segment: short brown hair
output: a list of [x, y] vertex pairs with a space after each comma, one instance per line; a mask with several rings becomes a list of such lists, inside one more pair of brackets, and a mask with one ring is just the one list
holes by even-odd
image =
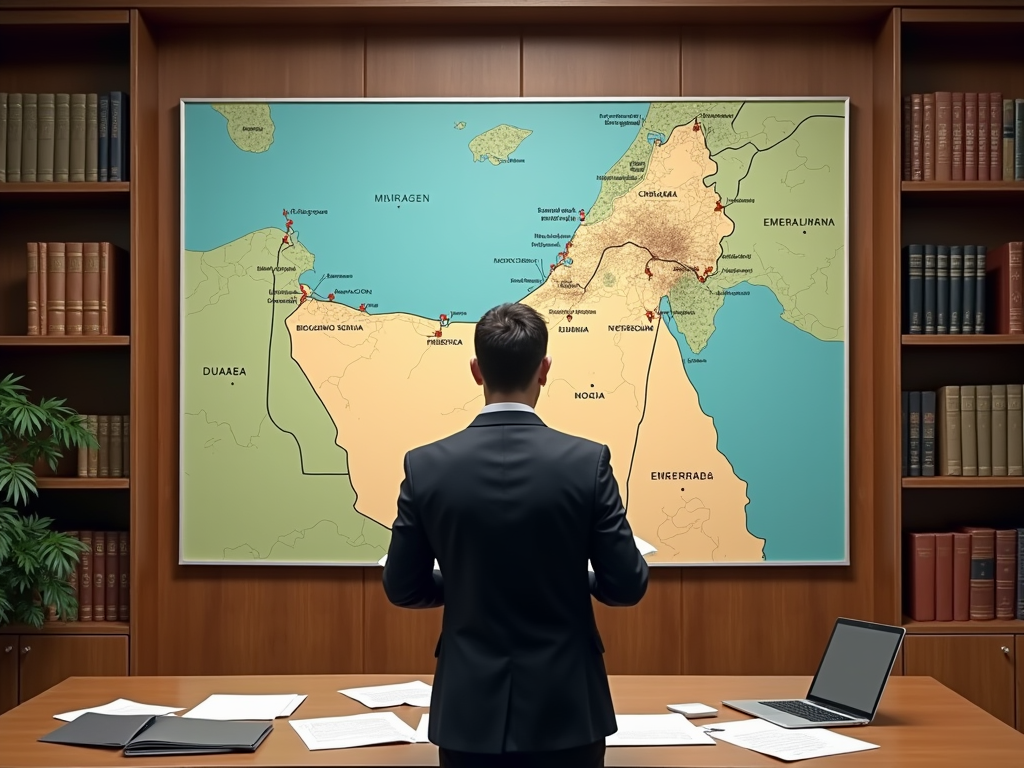
[[501, 392], [520, 391], [527, 388], [546, 354], [548, 338], [548, 331], [543, 317], [534, 308], [518, 303], [505, 303], [486, 312], [476, 326], [474, 344], [479, 367], [485, 382], [492, 391]]

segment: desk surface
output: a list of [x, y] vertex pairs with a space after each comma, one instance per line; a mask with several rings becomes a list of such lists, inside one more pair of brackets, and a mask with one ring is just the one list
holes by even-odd
[[[0, 768], [48, 768], [128, 766], [277, 766], [437, 766], [437, 749], [432, 745], [401, 745], [309, 752], [285, 719], [276, 720], [274, 731], [254, 754], [166, 758], [124, 758], [119, 752], [37, 743], [37, 739], [60, 725], [53, 714], [102, 704], [120, 697], [147, 703], [191, 708], [212, 693], [303, 693], [309, 696], [293, 716], [297, 719], [354, 714], [368, 710], [335, 691], [342, 688], [408, 681], [414, 676], [376, 675], [317, 676], [72, 678], [0, 717]], [[881, 749], [813, 760], [813, 768], [950, 768], [975, 765], [991, 768], [1020, 768], [1024, 754], [1024, 736], [929, 678], [896, 676], [890, 680], [874, 725], [839, 731], [879, 745]], [[665, 704], [698, 701], [720, 708], [719, 717], [697, 720], [700, 724], [747, 718], [720, 705], [721, 699], [798, 697], [804, 695], [810, 679], [802, 677], [714, 677], [624, 676], [610, 678], [617, 713], [665, 713]], [[721, 742], [715, 746], [608, 748], [607, 766], [696, 766], [741, 768], [784, 765], [780, 761]], [[414, 728], [425, 709], [399, 706], [394, 711]]]

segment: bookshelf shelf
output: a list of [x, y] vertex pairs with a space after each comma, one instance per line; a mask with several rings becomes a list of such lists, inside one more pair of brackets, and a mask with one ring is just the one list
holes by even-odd
[[100, 346], [104, 347], [115, 346], [130, 346], [130, 337], [126, 335], [98, 336], [31, 336], [9, 335], [0, 337], [0, 347], [11, 346], [28, 347], [80, 346], [87, 347]]
[[966, 346], [1024, 346], [1024, 334], [990, 334], [968, 335], [914, 335], [904, 334], [901, 339], [903, 346], [955, 346], [959, 347]]
[[130, 626], [128, 622], [108, 622], [104, 621], [74, 622], [46, 622], [41, 628], [25, 625], [12, 625], [0, 626], [0, 635], [29, 635], [33, 634], [44, 635], [126, 635], [130, 634]]
[[0, 201], [36, 202], [50, 199], [60, 202], [76, 202], [93, 199], [105, 199], [128, 198], [130, 191], [130, 182], [9, 182], [0, 184]]
[[38, 489], [92, 489], [96, 490], [105, 489], [128, 489], [130, 485], [129, 478], [92, 478], [70, 477], [42, 477], [37, 480]]
[[1024, 620], [1006, 620], [943, 622], [918, 622], [904, 616], [903, 625], [909, 634], [1024, 634]]
[[902, 487], [906, 489], [911, 488], [1024, 488], [1024, 477], [1017, 476], [1013, 477], [965, 477], [941, 476], [939, 477], [908, 477], [902, 478]]
[[978, 193], [985, 193], [1024, 194], [1024, 181], [958, 181], [954, 182], [934, 181], [902, 181], [901, 186], [902, 192], [910, 194]]

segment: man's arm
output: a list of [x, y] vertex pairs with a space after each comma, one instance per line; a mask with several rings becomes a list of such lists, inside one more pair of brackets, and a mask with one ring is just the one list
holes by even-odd
[[598, 601], [611, 606], [627, 606], [637, 604], [646, 592], [648, 580], [648, 567], [638, 550], [622, 504], [618, 488], [610, 464], [610, 452], [607, 446], [603, 446], [597, 467], [595, 495], [595, 507], [590, 539], [590, 558], [594, 571], [591, 575], [591, 592]]
[[429, 608], [441, 606], [444, 602], [443, 580], [440, 572], [433, 570], [434, 554], [418, 516], [413, 500], [412, 476], [408, 453], [406, 454], [404, 467], [405, 475], [400, 488], [397, 517], [392, 529], [392, 536], [383, 576], [383, 587], [388, 598], [395, 606], [410, 608]]

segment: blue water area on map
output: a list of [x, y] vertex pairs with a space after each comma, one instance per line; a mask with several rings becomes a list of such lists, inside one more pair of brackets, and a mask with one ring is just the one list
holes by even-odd
[[[379, 304], [374, 312], [405, 311], [435, 318], [440, 312], [465, 311], [472, 320], [497, 303], [520, 299], [537, 284], [513, 283], [512, 278], [543, 278], [568, 237], [556, 248], [531, 247], [535, 233], [572, 235], [579, 225], [578, 210], [591, 207], [601, 187], [598, 179], [621, 157], [636, 136], [636, 126], [607, 126], [600, 114], [623, 111], [624, 104], [590, 103], [402, 103], [273, 103], [274, 143], [266, 153], [249, 153], [236, 148], [226, 132], [227, 119], [207, 104], [185, 104], [185, 248], [208, 251], [259, 229], [284, 226], [283, 208], [327, 210], [327, 215], [292, 215], [299, 241], [316, 256], [315, 269], [299, 279], [315, 287], [326, 273], [354, 275], [351, 279], [326, 279], [319, 287], [320, 296], [338, 290], [337, 300], [356, 307], [362, 302]], [[509, 163], [475, 162], [468, 146], [472, 138], [503, 123], [533, 131], [510, 156]], [[537, 208], [572, 208], [571, 221], [541, 221]], [[375, 202], [375, 195], [429, 195], [429, 202]], [[493, 258], [536, 258], [536, 264], [495, 264]], [[646, 117], [649, 103], [630, 103], [628, 110]], [[371, 295], [341, 294], [343, 289], [370, 289]], [[466, 121], [465, 130], [453, 129], [458, 121]]]
[[653, 145], [656, 140], [661, 142], [663, 145], [666, 141], [666, 137], [663, 133], [653, 132], [649, 132], [647, 135], [647, 141]]
[[[844, 466], [837, 458], [844, 455], [844, 344], [821, 341], [781, 318], [782, 306], [769, 288], [743, 283], [730, 290], [751, 292], [749, 296], [727, 296], [715, 319], [715, 330], [705, 348], [696, 354], [671, 320], [668, 324], [679, 345], [687, 374], [696, 389], [702, 410], [714, 419], [720, 450], [730, 461], [736, 474], [748, 484], [747, 528], [753, 535], [766, 539], [765, 557], [773, 561], [840, 561], [844, 558], [845, 514]], [[688, 358], [701, 358], [707, 363], [687, 363]]]

